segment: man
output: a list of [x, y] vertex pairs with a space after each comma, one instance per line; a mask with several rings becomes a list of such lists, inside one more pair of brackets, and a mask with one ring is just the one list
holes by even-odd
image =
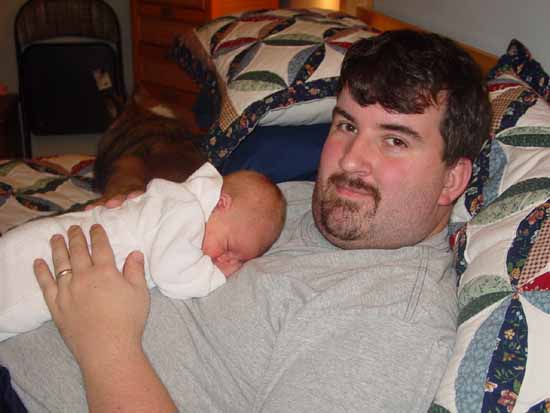
[[[223, 411], [246, 412], [427, 411], [453, 347], [456, 319], [455, 282], [446, 229], [453, 202], [464, 190], [471, 173], [471, 159], [477, 155], [489, 127], [489, 105], [478, 68], [465, 53], [448, 41], [437, 36], [407, 32], [390, 32], [352, 45], [343, 63], [340, 89], [330, 132], [322, 154], [316, 187], [307, 183], [283, 184], [288, 203], [287, 224], [278, 242], [266, 255], [247, 264], [229, 283], [202, 300], [172, 301], [152, 290], [151, 313], [142, 273], [142, 255], [130, 254], [122, 274], [116, 270], [104, 231], [96, 226], [91, 232], [91, 255], [81, 230], [73, 227], [68, 234], [68, 250], [61, 236], [52, 239], [54, 266], [52, 272], [39, 260], [34, 269], [56, 323], [78, 366], [69, 357], [52, 325], [22, 340], [9, 340], [0, 346], [0, 364], [8, 364], [23, 400], [37, 409], [47, 404], [50, 409], [85, 410], [84, 390], [78, 389], [80, 366], [89, 409], [103, 411]], [[26, 358], [43, 354], [30, 376]], [[46, 388], [40, 386], [40, 376], [51, 370]], [[65, 274], [71, 272], [54, 280], [51, 272]], [[45, 357], [54, 353], [55, 361]]]

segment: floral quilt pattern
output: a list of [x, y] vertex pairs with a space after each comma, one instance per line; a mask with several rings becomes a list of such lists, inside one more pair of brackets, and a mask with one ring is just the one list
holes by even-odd
[[77, 210], [83, 207], [99, 195], [92, 190], [92, 174], [94, 158], [89, 156], [73, 155], [62, 155], [62, 156], [38, 158], [27, 160], [0, 160], [0, 235], [10, 229], [27, 221], [49, 215]]
[[[491, 135], [475, 163], [473, 177], [466, 192], [456, 205], [452, 219], [458, 230], [453, 238], [458, 279], [458, 295], [459, 313], [457, 339], [452, 358], [430, 411], [434, 413], [464, 412], [519, 413], [550, 412], [550, 354], [547, 349], [550, 338], [550, 106], [540, 93], [543, 89], [533, 89], [529, 83], [509, 71], [509, 58], [506, 66], [493, 70], [493, 77], [488, 84], [493, 111], [493, 121]], [[535, 83], [540, 86], [546, 84], [538, 78]]]
[[[375, 35], [361, 21], [346, 14], [315, 9], [301, 10], [279, 9], [250, 12], [218, 18], [197, 29], [192, 37], [182, 37], [172, 52], [177, 62], [196, 79], [211, 86], [214, 77], [221, 104], [220, 114], [203, 141], [203, 148], [214, 165], [219, 166], [268, 114], [276, 113], [278, 117], [286, 111], [293, 111], [292, 117], [283, 116], [284, 120], [274, 120], [272, 124], [310, 124], [328, 120], [327, 116], [333, 108], [341, 61], [348, 47], [358, 39]], [[332, 100], [330, 107], [318, 104], [328, 98]]]

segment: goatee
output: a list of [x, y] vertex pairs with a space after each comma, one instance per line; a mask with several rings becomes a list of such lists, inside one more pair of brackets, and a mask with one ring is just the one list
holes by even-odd
[[[336, 238], [345, 241], [353, 241], [364, 237], [364, 222], [375, 216], [380, 199], [379, 190], [357, 178], [351, 178], [343, 174], [336, 174], [331, 176], [328, 180], [327, 186], [322, 189], [323, 195], [320, 200], [320, 223], [327, 233]], [[332, 190], [338, 186], [350, 188], [366, 195], [372, 197], [374, 205], [366, 210], [362, 211], [361, 204], [353, 201], [337, 197]]]

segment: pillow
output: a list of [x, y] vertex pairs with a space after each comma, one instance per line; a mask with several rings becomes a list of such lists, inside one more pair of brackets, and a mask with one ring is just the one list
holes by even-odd
[[453, 211], [452, 222], [460, 228], [454, 237], [458, 290], [459, 315], [456, 346], [430, 412], [550, 412], [550, 353], [547, 346], [550, 340], [550, 104], [516, 73], [498, 70], [506, 54], [499, 61], [488, 84], [493, 112], [491, 136], [475, 163], [474, 176], [467, 190]]
[[213, 165], [220, 166], [231, 153], [259, 124], [285, 126], [324, 123], [329, 122], [335, 102], [335, 95], [341, 61], [348, 47], [358, 39], [375, 35], [360, 20], [341, 13], [315, 9], [307, 10], [278, 9], [265, 11], [256, 11], [221, 17], [179, 37], [172, 51], [173, 58], [195, 79], [215, 92], [218, 99], [213, 99], [213, 106], [220, 105], [219, 115], [203, 140], [203, 147]]
[[318, 124], [314, 125], [294, 126], [259, 126], [232, 152], [219, 169], [223, 175], [243, 169], [250, 169], [263, 173], [276, 183], [290, 181], [315, 180], [321, 152], [330, 128], [330, 124]]
[[520, 41], [513, 39], [509, 45], [506, 53], [499, 60], [496, 66], [489, 72], [488, 77], [491, 80], [499, 77], [506, 73], [514, 75], [526, 83], [536, 92], [546, 100], [550, 102], [550, 76], [544, 70], [538, 61], [533, 58], [530, 52]]

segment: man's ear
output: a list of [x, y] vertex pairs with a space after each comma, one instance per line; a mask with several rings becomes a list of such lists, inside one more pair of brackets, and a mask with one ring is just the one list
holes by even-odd
[[216, 205], [215, 209], [222, 211], [226, 211], [229, 210], [232, 204], [232, 199], [231, 195], [227, 193], [222, 191], [219, 199]]
[[454, 201], [460, 197], [465, 190], [471, 177], [472, 169], [472, 162], [470, 159], [462, 157], [447, 169], [443, 189], [439, 199], [439, 204], [443, 206], [448, 206], [452, 205]]

